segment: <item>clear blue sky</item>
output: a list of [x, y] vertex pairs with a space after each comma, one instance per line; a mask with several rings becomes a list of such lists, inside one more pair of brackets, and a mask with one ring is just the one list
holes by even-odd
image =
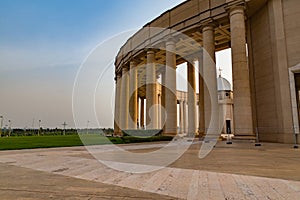
[[[37, 126], [37, 122], [40, 118], [44, 127], [60, 127], [65, 120], [70, 126], [74, 126], [72, 115], [72, 90], [76, 73], [84, 59], [95, 46], [110, 37], [124, 31], [139, 28], [168, 9], [178, 4], [184, 0], [63, 0], [0, 0], [0, 90], [1, 94], [0, 107], [0, 115], [4, 115], [4, 126], [8, 123], [8, 119], [12, 120], [13, 127], [32, 127], [33, 123]], [[112, 127], [112, 121], [108, 115], [108, 120], [102, 124], [106, 127]], [[111, 79], [112, 88], [114, 83]]]

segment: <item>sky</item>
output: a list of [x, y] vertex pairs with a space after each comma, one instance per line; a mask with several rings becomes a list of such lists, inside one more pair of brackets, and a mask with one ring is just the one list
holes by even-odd
[[[83, 81], [79, 83], [81, 70], [88, 57], [93, 57], [93, 53], [97, 47], [106, 48], [109, 43], [114, 45], [109, 52], [113, 56], [117, 54], [120, 47], [132, 33], [165, 11], [179, 4], [182, 0], [67, 0], [63, 1], [59, 0], [0, 0], [0, 114], [4, 119], [3, 126], [7, 125], [10, 119], [14, 128], [37, 128], [39, 119], [43, 127], [61, 127], [65, 121], [69, 127], [75, 127], [74, 118], [80, 114], [74, 114], [74, 103], [78, 98], [74, 99], [74, 86], [88, 84]], [[89, 113], [82, 118], [78, 126], [83, 127], [87, 126], [94, 127], [113, 127], [114, 68], [113, 63], [109, 63], [97, 66], [97, 72], [101, 77], [95, 90], [95, 100], [100, 104], [95, 106], [97, 119]], [[230, 63], [230, 54], [226, 51], [217, 55], [217, 65], [221, 65], [225, 77], [231, 81], [231, 71], [226, 69]], [[182, 67], [177, 73], [186, 73]], [[78, 99], [84, 99], [82, 94]]]

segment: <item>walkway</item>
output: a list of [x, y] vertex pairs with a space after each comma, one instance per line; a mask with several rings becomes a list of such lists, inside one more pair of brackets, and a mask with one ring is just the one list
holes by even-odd
[[[137, 174], [117, 171], [109, 168], [95, 159], [82, 147], [73, 147], [69, 148], [40, 149], [16, 151], [6, 151], [0, 153], [0, 163], [46, 172], [53, 174], [66, 176], [96, 182], [133, 189], [141, 191], [154, 193], [182, 199], [265, 199], [300, 199], [300, 181], [296, 181], [272, 178], [216, 172], [204, 170], [198, 170], [196, 165], [194, 169], [188, 169], [177, 167], [165, 167], [155, 172]], [[160, 144], [142, 145], [131, 145], [123, 146], [123, 148], [138, 151], [143, 151], [163, 146]], [[103, 146], [94, 146], [94, 153], [102, 153], [115, 151], [112, 145], [107, 145]], [[109, 161], [110, 163], [118, 166], [122, 165], [129, 168], [146, 167], [150, 166], [130, 163], [118, 162]], [[294, 173], [299, 173], [299, 171], [294, 171]]]

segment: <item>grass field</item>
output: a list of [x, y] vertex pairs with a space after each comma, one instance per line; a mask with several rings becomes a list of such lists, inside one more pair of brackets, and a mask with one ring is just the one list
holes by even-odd
[[[33, 136], [11, 137], [4, 137], [0, 138], [0, 150], [12, 150], [23, 149], [42, 148], [59, 147], [82, 146], [83, 144], [82, 140], [81, 139], [78, 135], [72, 135], [60, 136], [55, 135], [53, 136]], [[111, 142], [107, 140], [107, 138], [102, 136], [96, 135], [85, 135], [84, 134], [83, 139], [85, 145], [91, 145], [110, 144]], [[123, 140], [120, 138], [111, 138], [112, 142], [117, 144], [119, 143], [123, 143]]]
[[114, 137], [109, 137], [107, 138], [103, 136], [96, 134], [90, 134], [86, 135], [84, 134], [80, 136], [78, 135], [68, 135], [62, 136], [64, 135], [42, 136], [30, 136], [8, 137], [4, 137], [0, 138], [0, 150], [10, 150], [27, 149], [40, 148], [63, 147], [91, 145], [114, 144], [132, 143], [139, 142], [144, 142], [165, 141], [169, 141], [173, 138], [169, 136], [156, 136], [150, 137], [140, 138], [129, 136], [124, 137], [120, 138]]

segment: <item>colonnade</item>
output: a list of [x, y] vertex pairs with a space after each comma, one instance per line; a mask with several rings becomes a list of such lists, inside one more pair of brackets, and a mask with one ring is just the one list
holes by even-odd
[[[176, 49], [176, 40], [170, 36], [164, 41], [165, 57], [165, 66], [161, 69], [157, 71], [156, 60], [157, 49], [146, 49], [146, 67], [145, 71], [146, 75], [145, 86], [146, 90], [145, 95], [139, 95], [138, 83], [140, 78], [137, 72], [141, 60], [137, 57], [131, 58], [116, 74], [115, 127], [115, 134], [121, 134], [121, 130], [144, 128], [147, 129], [163, 129], [163, 134], [168, 135], [176, 135], [178, 131], [177, 128], [177, 107], [178, 99], [176, 95], [176, 68], [177, 64]], [[179, 101], [179, 124], [180, 132], [186, 132], [193, 137], [197, 133], [203, 136], [209, 131], [217, 131], [219, 120], [212, 121], [212, 116], [217, 114], [217, 110], [212, 108], [218, 108], [215, 56], [215, 23], [212, 21], [207, 21], [200, 26], [202, 38], [203, 51], [197, 52], [197, 56], [193, 55], [199, 63], [199, 80], [198, 121], [197, 119], [196, 74], [194, 60], [187, 63], [188, 78], [187, 76], [188, 84], [187, 101]], [[239, 136], [248, 135], [252, 135], [253, 131], [249, 75], [246, 51], [245, 26], [244, 6], [235, 6], [228, 9], [230, 21], [230, 26], [232, 57], [234, 102], [234, 133]], [[158, 84], [157, 78], [159, 74], [161, 78], [161, 84]], [[163, 107], [166, 112], [161, 112]], [[143, 118], [146, 113], [146, 120]]]

